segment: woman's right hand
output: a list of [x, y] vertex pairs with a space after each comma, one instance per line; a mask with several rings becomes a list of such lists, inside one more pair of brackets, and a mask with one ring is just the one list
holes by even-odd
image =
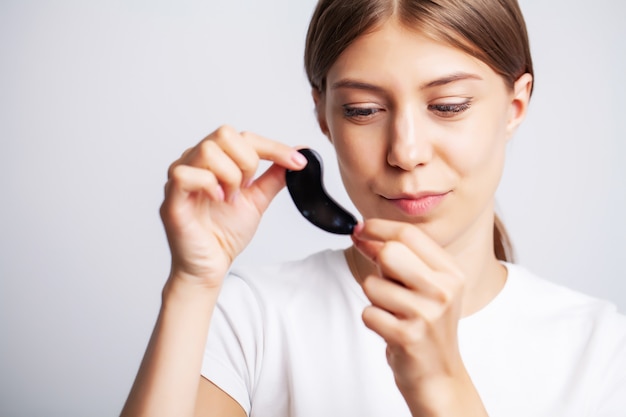
[[[212, 288], [218, 288], [236, 256], [247, 246], [256, 230], [262, 215], [274, 197], [285, 185], [285, 169], [300, 170], [306, 165], [306, 159], [292, 147], [251, 133], [240, 133], [228, 126], [222, 126], [195, 146], [187, 150], [169, 168], [164, 200], [160, 213], [166, 232], [172, 256], [172, 267], [170, 279], [181, 279]], [[260, 160], [267, 160], [273, 162], [272, 166], [260, 176], [254, 179]]]

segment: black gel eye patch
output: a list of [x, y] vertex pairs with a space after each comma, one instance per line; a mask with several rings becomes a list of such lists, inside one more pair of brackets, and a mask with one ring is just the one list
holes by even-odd
[[314, 225], [328, 232], [338, 234], [352, 234], [353, 230], [357, 223], [357, 219], [328, 195], [323, 184], [323, 166], [321, 158], [318, 153], [311, 149], [302, 149], [298, 151], [308, 159], [306, 167], [300, 171], [286, 170], [286, 184], [291, 197], [300, 213]]

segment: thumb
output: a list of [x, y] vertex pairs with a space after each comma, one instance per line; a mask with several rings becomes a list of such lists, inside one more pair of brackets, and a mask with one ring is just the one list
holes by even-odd
[[260, 176], [256, 179], [248, 190], [250, 194], [249, 198], [259, 211], [261, 213], [263, 213], [277, 194], [286, 186], [286, 181], [285, 177], [286, 169], [277, 164], [273, 164]]

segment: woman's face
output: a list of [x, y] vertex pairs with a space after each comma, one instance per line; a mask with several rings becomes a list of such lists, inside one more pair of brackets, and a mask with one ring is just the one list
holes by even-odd
[[488, 231], [490, 237], [493, 226], [494, 193], [502, 173], [506, 143], [524, 116], [530, 90], [531, 76], [520, 77], [513, 90], [506, 86], [504, 80], [484, 63], [461, 51], [404, 28], [390, 20], [378, 30], [360, 37], [345, 50], [331, 68], [327, 76], [327, 89], [322, 97], [316, 96], [317, 108], [321, 126], [336, 148], [341, 175], [349, 195], [364, 218], [385, 218], [416, 224], [444, 247], [476, 230]]

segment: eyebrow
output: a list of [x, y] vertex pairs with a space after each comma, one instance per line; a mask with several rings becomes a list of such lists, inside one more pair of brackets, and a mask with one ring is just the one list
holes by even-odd
[[382, 87], [367, 83], [350, 79], [343, 79], [336, 82], [331, 85], [331, 90], [345, 88], [363, 90], [379, 92], [383, 91]]
[[426, 89], [445, 85], [459, 81], [468, 80], [477, 80], [481, 81], [482, 79], [481, 77], [475, 74], [463, 72], [456, 72], [434, 80], [426, 83], [420, 87], [422, 89]]
[[[420, 86], [420, 89], [427, 89], [441, 86], [464, 80], [482, 80], [482, 78], [475, 74], [463, 72], [456, 72], [428, 82]], [[384, 90], [382, 87], [372, 84], [351, 79], [343, 79], [336, 82], [331, 85], [331, 90], [344, 88], [381, 92]]]

